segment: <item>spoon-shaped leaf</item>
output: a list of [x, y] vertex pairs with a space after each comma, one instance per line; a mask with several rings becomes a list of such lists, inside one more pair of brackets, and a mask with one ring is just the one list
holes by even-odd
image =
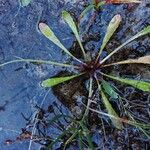
[[108, 59], [114, 54], [120, 50], [120, 49], [134, 40], [140, 37], [150, 33], [150, 24], [149, 26], [144, 28], [143, 30], [139, 32], [128, 40], [120, 46], [113, 51], [101, 61], [101, 65], [103, 63]]
[[137, 59], [131, 59], [117, 62], [109, 64], [102, 66], [105, 67], [114, 65], [123, 64], [145, 64], [150, 65], [150, 55], [142, 57], [141, 57]]
[[103, 50], [108, 42], [109, 42], [110, 39], [116, 30], [118, 28], [121, 21], [121, 16], [118, 14], [114, 16], [110, 22], [107, 28], [107, 31], [102, 43], [100, 50], [98, 54], [98, 58], [97, 56], [98, 59], [100, 55]]
[[102, 86], [107, 94], [113, 98], [116, 99], [120, 96], [118, 94], [110, 84], [104, 80], [102, 82]]
[[39, 23], [39, 28], [43, 35], [45, 36], [51, 41], [63, 50], [65, 50], [63, 51], [72, 57], [76, 60], [81, 63], [81, 61], [71, 54], [63, 45], [55, 35], [48, 25], [47, 25], [44, 23]]
[[[103, 101], [104, 104], [107, 110], [109, 115], [114, 116], [118, 118], [118, 115], [117, 114], [110, 103], [103, 91], [101, 89], [101, 94]], [[122, 124], [119, 119], [110, 118], [113, 124], [116, 128], [121, 129], [123, 128]]]
[[66, 11], [62, 11], [62, 16], [65, 21], [69, 26], [73, 32], [79, 44], [83, 54], [84, 58], [86, 58], [86, 55], [82, 44], [78, 33], [77, 28], [74, 21], [73, 20], [73, 19], [70, 14]]
[[124, 78], [116, 77], [110, 75], [102, 74], [105, 76], [117, 81], [119, 81], [125, 84], [128, 84], [138, 89], [148, 92], [150, 92], [150, 82], [141, 81], [137, 80], [128, 79]]
[[72, 79], [81, 75], [83, 74], [78, 74], [76, 75], [69, 76], [63, 77], [54, 77], [43, 81], [42, 84], [43, 87], [51, 87], [61, 83]]
[[32, 0], [20, 0], [21, 7], [22, 5], [23, 7], [29, 5]]
[[139, 0], [106, 0], [106, 3], [141, 3], [141, 1]]

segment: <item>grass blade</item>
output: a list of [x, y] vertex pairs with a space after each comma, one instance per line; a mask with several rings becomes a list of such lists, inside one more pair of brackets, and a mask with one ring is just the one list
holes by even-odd
[[78, 33], [77, 28], [74, 21], [73, 20], [73, 19], [70, 14], [66, 11], [62, 11], [62, 16], [65, 21], [69, 26], [73, 32], [79, 44], [83, 54], [85, 60], [86, 56], [86, 55], [82, 44]]
[[106, 67], [114, 65], [125, 64], [145, 64], [150, 65], [150, 55], [142, 57], [141, 57], [137, 59], [131, 59], [117, 62], [105, 65], [102, 67]]
[[[118, 118], [118, 115], [113, 108], [106, 96], [102, 90], [101, 88], [101, 94], [103, 101], [104, 104], [108, 112], [108, 114], [114, 116]], [[121, 129], [123, 128], [123, 126], [119, 119], [114, 119], [110, 118], [113, 124], [116, 128]]]
[[81, 63], [81, 61], [71, 54], [63, 45], [55, 35], [54, 33], [47, 24], [43, 23], [39, 23], [39, 28], [42, 34], [55, 44], [59, 47], [66, 53], [70, 56], [74, 58], [76, 60]]
[[122, 48], [134, 40], [140, 37], [150, 33], [150, 24], [149, 26], [144, 28], [143, 30], [139, 32], [128, 40], [117, 48], [113, 51], [101, 61], [101, 65], [103, 63], [108, 59], [114, 54], [120, 50]]
[[[99, 83], [98, 79], [97, 78], [96, 76], [96, 80], [97, 82], [98, 88], [101, 94], [103, 102], [108, 112], [107, 116], [110, 117], [110, 118], [112, 122], [116, 128], [121, 129], [123, 128], [122, 122], [117, 118], [119, 118], [117, 114], [109, 102], [109, 101], [103, 91], [100, 84]], [[100, 113], [103, 115], [107, 113], [102, 113], [104, 112]], [[111, 117], [109, 116], [113, 116], [113, 118]], [[90, 109], [91, 111], [91, 108]]]
[[78, 144], [79, 142], [78, 146], [79, 144], [79, 149], [82, 150], [83, 150], [83, 144], [82, 137], [82, 133], [81, 132], [83, 131], [79, 130], [78, 135], [79, 139]]
[[121, 16], [118, 14], [114, 16], [110, 22], [107, 28], [107, 31], [102, 43], [101, 47], [98, 53], [97, 59], [97, 61], [99, 57], [105, 47], [114, 33], [117, 29], [118, 28], [121, 21]]
[[140, 81], [138, 80], [126, 79], [118, 77], [115, 77], [110, 75], [102, 74], [105, 76], [114, 80], [121, 82], [125, 84], [128, 84], [136, 88], [146, 92], [150, 92], [150, 82]]
[[106, 93], [110, 96], [115, 99], [116, 99], [120, 96], [118, 94], [110, 84], [104, 80], [102, 82], [102, 86]]
[[48, 126], [49, 126], [53, 125], [55, 122], [62, 118], [67, 118], [72, 120], [74, 119], [70, 116], [62, 114], [57, 114], [59, 115], [54, 116], [52, 119], [47, 121], [48, 123], [47, 122]]
[[42, 84], [43, 87], [51, 87], [66, 81], [68, 81], [72, 79], [82, 75], [83, 73], [82, 74], [72, 75], [73, 76], [59, 77], [54, 77], [43, 81]]
[[90, 150], [95, 150], [92, 140], [90, 133], [88, 129], [81, 120], [80, 124], [85, 137], [87, 140], [89, 147]]

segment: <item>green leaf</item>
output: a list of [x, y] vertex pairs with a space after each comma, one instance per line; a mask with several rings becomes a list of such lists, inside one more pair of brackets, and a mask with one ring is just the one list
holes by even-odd
[[78, 135], [79, 139], [78, 141], [79, 145], [78, 143], [79, 147], [79, 149], [82, 150], [84, 150], [83, 147], [82, 135], [82, 131], [80, 130], [79, 129]]
[[99, 114], [102, 115], [109, 117], [113, 119], [115, 119], [121, 122], [129, 124], [134, 126], [138, 128], [140, 127], [146, 129], [150, 129], [150, 124], [142, 123], [138, 123], [134, 121], [128, 120], [123, 118], [117, 117], [113, 115], [108, 114], [98, 110], [90, 108], [90, 110]]
[[140, 37], [150, 33], [150, 24], [149, 26], [144, 28], [143, 30], [139, 32], [128, 40], [117, 48], [113, 51], [101, 61], [101, 65], [103, 63], [108, 59], [114, 54], [120, 50], [122, 48], [134, 40]]
[[70, 53], [63, 45], [55, 35], [53, 31], [51, 30], [49, 26], [44, 23], [39, 23], [39, 28], [43, 35], [45, 36], [51, 41], [59, 47], [66, 53], [72, 57], [79, 62], [82, 62], [79, 60]]
[[128, 84], [138, 89], [142, 90], [146, 92], [150, 92], [150, 82], [147, 82], [138, 80], [126, 79], [118, 77], [116, 77], [109, 75], [103, 74], [103, 75], [108, 77], [114, 80], [120, 81], [121, 82], [125, 84]]
[[72, 79], [81, 75], [83, 74], [78, 74], [76, 75], [69, 76], [63, 77], [56, 77], [45, 80], [42, 82], [42, 86], [45, 87], [51, 87], [61, 83]]
[[102, 6], [107, 2], [103, 1], [100, 1], [102, 2], [99, 2], [96, 6], [97, 9]]
[[29, 5], [32, 0], [20, 0], [21, 7], [22, 5], [23, 7]]
[[95, 7], [93, 6], [95, 5], [91, 4], [85, 8], [80, 15], [80, 19], [84, 17], [87, 13], [89, 11]]
[[148, 34], [149, 32], [150, 34], [150, 24], [149, 26], [144, 28], [143, 30], [139, 32], [139, 34], [144, 35]]
[[107, 82], [104, 80], [102, 82], [102, 86], [107, 94], [112, 97], [112, 98], [117, 99], [119, 96], [117, 92], [115, 92], [114, 88]]
[[62, 11], [62, 16], [65, 21], [69, 26], [74, 34], [79, 44], [83, 54], [84, 58], [86, 58], [86, 55], [82, 44], [78, 33], [77, 28], [74, 21], [73, 20], [73, 19], [70, 14], [66, 11]]
[[98, 54], [98, 59], [100, 55], [103, 50], [109, 41], [112, 36], [119, 26], [121, 21], [121, 16], [118, 14], [114, 16], [110, 22], [107, 28], [107, 31], [102, 43], [100, 50]]
[[70, 65], [71, 64], [66, 64], [55, 62], [43, 60], [28, 59], [21, 58], [14, 60], [5, 62], [5, 63], [0, 64], [0, 68], [1, 67], [5, 66], [9, 64], [21, 62], [32, 63], [45, 64], [58, 66], [65, 67], [70, 67], [78, 69], [78, 66]]
[[[103, 91], [101, 89], [101, 94], [103, 101], [104, 104], [107, 110], [109, 115], [114, 116], [118, 118], [118, 115], [117, 114], [110, 103], [109, 102], [109, 101]], [[120, 120], [118, 119], [110, 118], [113, 124], [116, 128], [121, 129], [123, 128], [123, 126]]]

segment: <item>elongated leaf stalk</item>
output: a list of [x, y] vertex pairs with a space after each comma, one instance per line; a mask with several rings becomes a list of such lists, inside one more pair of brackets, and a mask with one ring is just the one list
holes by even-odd
[[51, 30], [49, 26], [44, 23], [40, 23], [39, 26], [39, 28], [43, 35], [46, 37], [55, 44], [59, 47], [66, 53], [77, 61], [81, 63], [84, 63], [82, 61], [78, 59], [69, 52], [60, 41], [55, 35], [53, 31]]
[[98, 55], [96, 60], [97, 62], [103, 50], [109, 41], [112, 36], [119, 26], [119, 25], [121, 21], [121, 16], [118, 14], [114, 16], [110, 22], [107, 28], [107, 31], [102, 43], [101, 47], [98, 53]]
[[122, 48], [134, 40], [140, 37], [150, 33], [150, 24], [149, 26], [145, 28], [141, 31], [132, 37], [124, 43], [117, 48], [113, 51], [100, 62], [102, 64], [107, 60], [114, 54], [116, 53]]
[[78, 66], [76, 66], [68, 64], [59, 63], [50, 61], [41, 60], [27, 59], [16, 59], [18, 60], [14, 60], [10, 61], [0, 64], [0, 67], [6, 66], [6, 65], [19, 62], [23, 62], [36, 63], [46, 64], [50, 65], [54, 65], [63, 67], [67, 67], [78, 68]]
[[77, 28], [74, 21], [73, 20], [73, 19], [70, 14], [66, 11], [62, 11], [62, 16], [65, 21], [69, 26], [74, 34], [79, 44], [83, 54], [84, 58], [85, 60], [86, 58], [86, 54], [82, 44], [78, 33]]

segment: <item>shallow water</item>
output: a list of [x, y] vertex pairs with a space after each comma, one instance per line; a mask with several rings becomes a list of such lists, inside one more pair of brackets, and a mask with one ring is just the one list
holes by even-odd
[[[76, 20], [84, 6], [84, 2], [77, 3], [77, 1], [61, 0], [33, 0], [33, 2], [26, 7], [19, 7], [18, 0], [0, 0], [0, 63], [15, 59], [17, 57], [38, 59], [62, 61], [70, 61], [70, 58], [63, 53], [59, 48], [50, 42], [43, 36], [39, 32], [37, 26], [39, 22], [45, 22], [50, 25], [57, 36], [66, 47], [66, 48], [70, 49], [74, 43], [75, 39], [68, 27], [63, 21], [60, 16], [62, 10], [66, 9], [72, 13]], [[26, 150], [29, 148], [30, 140], [17, 141], [12, 144], [4, 144], [7, 139], [15, 140], [21, 131], [21, 129], [26, 127], [27, 122], [21, 114], [28, 117], [32, 114], [33, 120], [37, 110], [38, 110], [36, 106], [42, 107], [46, 111], [51, 104], [54, 110], [48, 114], [50, 119], [55, 114], [59, 114], [60, 110], [65, 114], [70, 113], [70, 108], [64, 107], [68, 105], [60, 101], [63, 95], [64, 101], [68, 95], [64, 95], [64, 89], [59, 88], [47, 90], [41, 87], [40, 84], [43, 79], [47, 79], [48, 77], [57, 75], [60, 71], [64, 71], [66, 69], [52, 66], [23, 63], [16, 63], [1, 68], [0, 71], [0, 122], [0, 149], [7, 150], [20, 150], [18, 149]], [[87, 14], [85, 18], [81, 22], [80, 31], [86, 50], [90, 52], [91, 48], [95, 51], [99, 48], [108, 23], [115, 14], [121, 14], [122, 18], [122, 23], [118, 31], [110, 42], [102, 56], [104, 56], [111, 51], [121, 43], [139, 31], [145, 26], [150, 25], [150, 2], [146, 1], [141, 4], [126, 5], [128, 4], [118, 5], [105, 5], [102, 10], [98, 12], [94, 24], [89, 28], [89, 32], [84, 32], [89, 19], [92, 13]], [[104, 145], [106, 149], [123, 149], [128, 145], [130, 149], [147, 149], [147, 139], [145, 140], [136, 139], [136, 136], [140, 137], [139, 133], [134, 128], [130, 127], [122, 131], [117, 131], [106, 125], [108, 140]], [[150, 54], [150, 43], [149, 36], [146, 36], [130, 44], [117, 55], [116, 55], [110, 60], [120, 60], [128, 58], [134, 58]], [[127, 65], [127, 68], [122, 67], [114, 68], [114, 73], [126, 76], [128, 77], [133, 76], [137, 79], [143, 78], [150, 81], [150, 71], [148, 67], [140, 67], [142, 69], [134, 69], [140, 66], [131, 67]], [[135, 102], [139, 101], [139, 97], [141, 97], [140, 101], [144, 101], [143, 104], [147, 106], [149, 99], [148, 94], [140, 93], [129, 87], [123, 89], [121, 85], [119, 87], [129, 100], [132, 98]], [[93, 139], [100, 149], [104, 138], [102, 134], [93, 134]], [[46, 132], [54, 137], [56, 132], [58, 135], [60, 131], [55, 127], [47, 130]], [[146, 107], [139, 116], [148, 121], [148, 110]], [[83, 90], [80, 94], [78, 91], [74, 96], [74, 100], [86, 99], [82, 94]], [[41, 145], [33, 142], [30, 148], [33, 149], [40, 149]], [[73, 146], [67, 149], [71, 150], [79, 148]], [[59, 143], [53, 148], [56, 149], [60, 147]], [[88, 39], [93, 35], [94, 39], [90, 40]], [[137, 112], [136, 107], [131, 110]], [[130, 136], [123, 136], [128, 134], [129, 132]], [[70, 105], [74, 105], [72, 102]]]

